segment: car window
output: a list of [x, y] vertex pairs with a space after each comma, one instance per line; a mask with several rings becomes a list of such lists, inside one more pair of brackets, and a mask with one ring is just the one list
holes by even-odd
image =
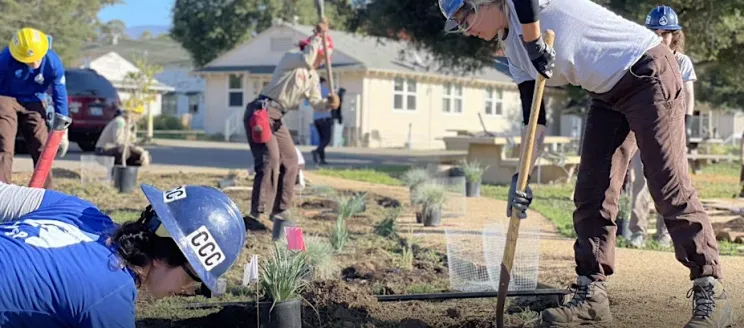
[[107, 98], [117, 98], [118, 94], [116, 90], [110, 82], [102, 76], [99, 75], [93, 72], [85, 71], [66, 71], [65, 73], [66, 83], [68, 95], [73, 96], [95, 96]]

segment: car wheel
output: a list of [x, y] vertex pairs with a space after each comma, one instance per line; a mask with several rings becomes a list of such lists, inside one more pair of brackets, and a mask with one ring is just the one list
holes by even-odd
[[85, 152], [90, 152], [94, 150], [95, 148], [95, 141], [91, 141], [88, 140], [84, 141], [78, 141], [77, 143], [81, 150]]

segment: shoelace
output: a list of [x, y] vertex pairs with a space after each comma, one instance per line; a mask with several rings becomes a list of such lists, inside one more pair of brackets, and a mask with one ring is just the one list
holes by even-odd
[[569, 289], [571, 291], [574, 293], [572, 299], [565, 305], [568, 307], [575, 307], [586, 301], [589, 297], [591, 285], [584, 285], [572, 284]]
[[710, 317], [712, 313], [715, 306], [715, 301], [713, 300], [714, 290], [714, 284], [703, 285], [695, 285], [689, 290], [687, 294], [687, 298], [693, 297], [693, 317], [703, 319]]

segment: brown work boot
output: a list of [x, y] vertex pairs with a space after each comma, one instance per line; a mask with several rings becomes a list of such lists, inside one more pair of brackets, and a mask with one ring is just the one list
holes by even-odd
[[579, 276], [576, 283], [570, 287], [574, 292], [573, 298], [566, 304], [559, 307], [545, 310], [541, 313], [543, 323], [552, 326], [565, 326], [601, 322], [611, 322], [613, 317], [611, 316], [605, 282], [596, 282], [585, 276]]
[[702, 277], [694, 280], [693, 288], [688, 292], [687, 298], [692, 297], [693, 301], [692, 318], [685, 326], [685, 328], [725, 328], [733, 325], [734, 321], [733, 309], [731, 304], [728, 299], [722, 283], [713, 277]]

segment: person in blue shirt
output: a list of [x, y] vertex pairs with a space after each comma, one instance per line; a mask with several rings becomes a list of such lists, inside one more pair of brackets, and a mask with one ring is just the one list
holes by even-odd
[[[65, 82], [65, 72], [62, 62], [57, 54], [50, 49], [50, 38], [44, 32], [31, 28], [22, 28], [16, 34], [7, 47], [0, 52], [0, 182], [11, 183], [11, 176], [16, 134], [19, 130], [22, 133], [35, 166], [47, 140], [48, 130], [46, 123], [46, 104], [47, 90], [51, 89], [54, 111], [68, 117], [67, 92]], [[43, 187], [50, 188], [52, 183], [51, 171]]]
[[[319, 112], [318, 110], [313, 112], [314, 125], [317, 129], [320, 140], [317, 149], [312, 151], [312, 157], [315, 164], [327, 165], [325, 153], [325, 149], [331, 141], [333, 124], [332, 112], [328, 111]], [[322, 98], [326, 98], [329, 94], [329, 90], [324, 77], [320, 77], [321, 91]]]
[[91, 203], [80, 198], [55, 191], [0, 183], [0, 300], [0, 328], [36, 327], [77, 327], [84, 328], [135, 327], [135, 302], [140, 290], [157, 299], [193, 289], [200, 283], [214, 291], [218, 279], [233, 265], [244, 245], [246, 236], [243, 218], [237, 206], [227, 195], [212, 187], [187, 185], [164, 191], [143, 184], [141, 188], [150, 205], [142, 211], [139, 219], [118, 225]]

